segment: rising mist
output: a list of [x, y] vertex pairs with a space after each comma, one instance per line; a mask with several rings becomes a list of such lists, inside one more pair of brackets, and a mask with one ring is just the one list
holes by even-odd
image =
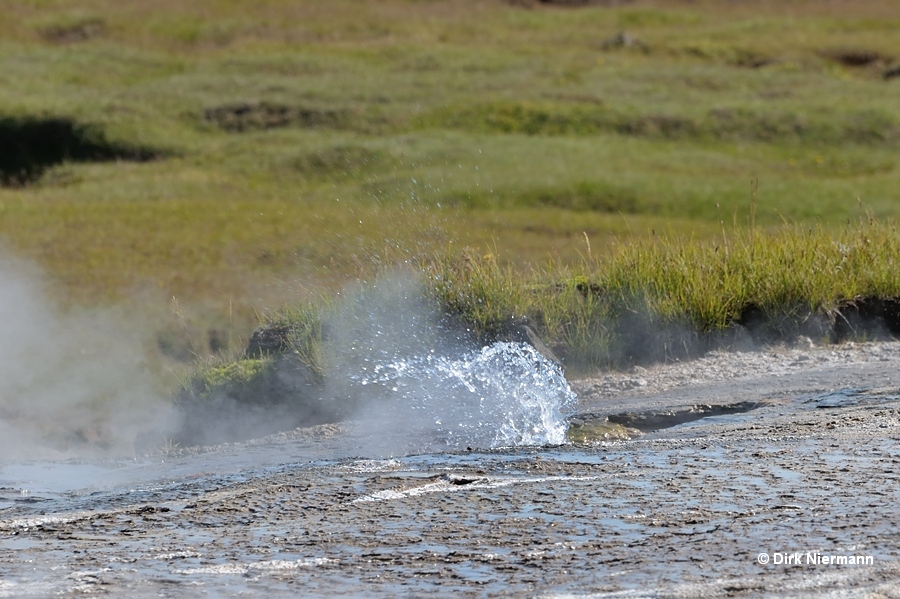
[[147, 367], [140, 338], [123, 320], [112, 313], [99, 310], [64, 311], [47, 298], [39, 269], [14, 258], [0, 256], [0, 455], [3, 459], [30, 457], [56, 457], [78, 455], [127, 455], [161, 442], [173, 424], [173, 409]]

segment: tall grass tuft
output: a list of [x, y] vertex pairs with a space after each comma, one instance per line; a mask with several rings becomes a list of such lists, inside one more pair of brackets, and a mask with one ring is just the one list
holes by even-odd
[[467, 324], [478, 338], [485, 339], [501, 334], [510, 323], [525, 315], [529, 306], [527, 283], [513, 269], [500, 265], [494, 253], [479, 254], [469, 248], [457, 254], [448, 253], [420, 264], [426, 275], [428, 283], [426, 292], [436, 299], [449, 315], [458, 317]]
[[888, 299], [900, 296], [900, 278], [896, 263], [900, 250], [900, 239], [893, 224], [865, 221], [849, 225], [836, 234], [816, 226], [786, 225], [768, 232], [755, 228], [738, 228], [723, 232], [721, 239], [706, 241], [660, 237], [622, 244], [603, 257], [588, 257], [574, 267], [552, 266], [523, 276], [499, 264], [493, 255], [479, 256], [471, 252], [437, 258], [427, 266], [432, 290], [449, 312], [462, 316], [483, 336], [501, 331], [504, 323], [519, 319], [529, 322], [567, 364], [579, 370], [679, 358], [698, 354], [713, 346], [733, 344], [750, 337], [765, 341], [788, 340], [802, 333], [825, 338], [844, 306], [862, 299]]

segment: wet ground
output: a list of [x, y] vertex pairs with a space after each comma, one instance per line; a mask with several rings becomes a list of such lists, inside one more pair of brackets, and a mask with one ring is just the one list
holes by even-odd
[[750, 369], [725, 381], [684, 384], [661, 391], [598, 394], [582, 383], [576, 425], [589, 443], [551, 447], [435, 453], [424, 434], [387, 458], [363, 427], [323, 426], [246, 443], [126, 461], [92, 462], [71, 461], [6, 464], [0, 470], [0, 597], [101, 595], [142, 597], [301, 596], [771, 597], [900, 597], [900, 381], [894, 360], [814, 365], [760, 378]]

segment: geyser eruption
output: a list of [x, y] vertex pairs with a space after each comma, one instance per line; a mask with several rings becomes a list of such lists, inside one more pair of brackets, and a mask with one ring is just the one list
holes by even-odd
[[394, 276], [348, 296], [332, 321], [326, 381], [335, 399], [355, 405], [354, 417], [377, 437], [373, 451], [484, 448], [565, 443], [565, 417], [574, 410], [575, 398], [559, 365], [548, 360], [533, 347], [524, 343], [497, 342], [480, 349], [468, 331], [441, 315], [437, 307], [423, 298], [421, 285], [412, 277]]
[[[216, 408], [216, 403], [197, 404], [196, 421], [208, 427], [226, 429], [223, 422], [245, 424], [254, 416], [272, 424], [265, 433], [298, 425], [303, 413], [285, 414], [306, 402], [330, 404], [329, 412], [354, 421], [365, 450], [376, 453], [554, 444], [565, 442], [565, 419], [576, 402], [559, 366], [527, 344], [501, 341], [482, 348], [460, 323], [442, 313], [413, 275], [392, 275], [343, 296], [327, 321], [323, 383], [297, 387], [295, 401], [278, 403], [279, 398], [251, 397], [252, 404], [231, 412]], [[0, 260], [0, 459], [130, 453], [157, 445], [176, 429], [175, 411], [147, 370], [136, 333], [101, 311], [62, 313], [45, 299], [36, 275], [21, 263]]]
[[370, 388], [381, 387], [381, 391], [372, 391], [384, 398], [368, 410], [366, 416], [378, 419], [381, 424], [394, 424], [396, 432], [410, 433], [417, 429], [436, 435], [437, 444], [459, 449], [471, 446], [485, 448], [565, 443], [566, 426], [564, 420], [573, 407], [575, 398], [558, 365], [549, 361], [529, 344], [498, 342], [479, 350], [469, 351], [457, 357], [429, 354], [423, 357], [411, 356], [373, 364], [370, 375], [357, 377], [354, 383]]

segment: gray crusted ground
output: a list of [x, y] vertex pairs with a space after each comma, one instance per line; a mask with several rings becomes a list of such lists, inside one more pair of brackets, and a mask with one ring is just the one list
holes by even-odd
[[[0, 489], [0, 596], [105, 595], [197, 597], [241, 595], [466, 596], [786, 597], [900, 597], [900, 345], [870, 344], [830, 349], [812, 348], [711, 356], [698, 362], [598, 377], [576, 383], [583, 413], [596, 420], [609, 415], [677, 415], [709, 405], [752, 402], [753, 410], [695, 420], [632, 438], [590, 445], [370, 459], [355, 458], [369, 433], [364, 427], [328, 426], [275, 436], [262, 441], [160, 457], [151, 463], [119, 464], [110, 481], [76, 483], [25, 494], [27, 483]], [[819, 559], [872, 557], [869, 565], [806, 563], [818, 551]], [[61, 463], [40, 471], [97, 473], [93, 465]], [[8, 467], [0, 472], [0, 486], [12, 476]]]

